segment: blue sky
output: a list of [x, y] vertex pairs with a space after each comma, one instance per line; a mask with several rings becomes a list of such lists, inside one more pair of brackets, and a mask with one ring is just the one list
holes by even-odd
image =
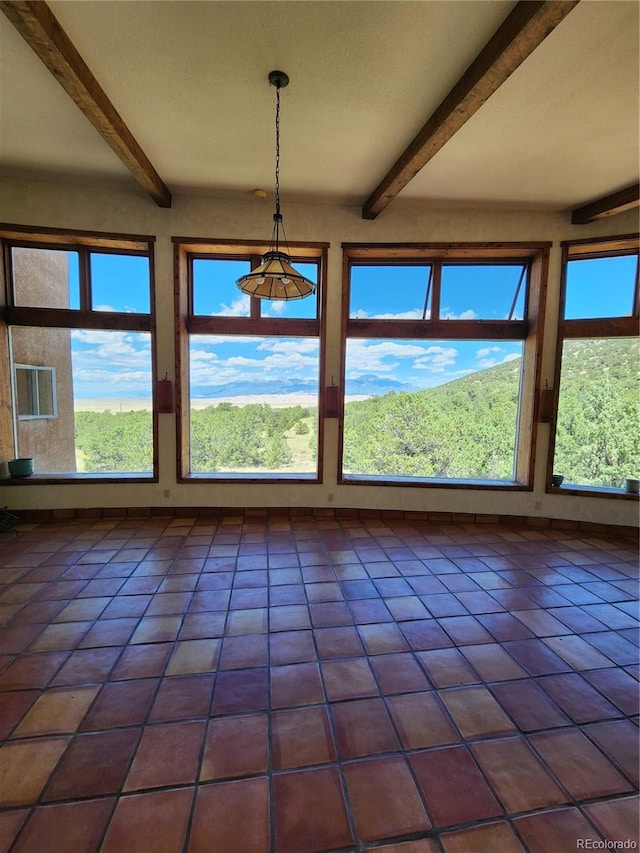
[[[521, 353], [521, 342], [481, 341], [394, 340], [391, 328], [388, 340], [350, 340], [347, 349], [347, 381], [372, 376], [418, 388], [429, 388], [517, 358]], [[216, 396], [222, 386], [268, 380], [273, 390], [286, 392], [285, 381], [316, 383], [318, 372], [318, 343], [312, 339], [194, 336], [191, 346], [191, 376], [193, 396]], [[149, 398], [151, 394], [150, 343], [148, 334], [110, 331], [74, 330], [72, 336], [75, 398]], [[508, 316], [518, 283], [521, 267], [512, 265], [446, 265], [442, 276], [440, 317], [452, 319], [503, 319]], [[353, 269], [350, 314], [354, 317], [413, 319], [422, 318], [429, 272], [428, 266], [409, 265], [396, 267], [358, 266]], [[571, 262], [567, 284], [567, 316], [614, 316], [630, 314], [636, 257]], [[149, 310], [149, 272], [146, 258], [92, 253], [93, 309], [143, 313]], [[220, 316], [248, 316], [249, 300], [235, 286], [235, 280], [249, 269], [247, 261], [195, 261], [194, 307], [197, 314]], [[289, 302], [262, 302], [265, 317], [310, 317], [315, 315], [315, 298]], [[70, 307], [80, 304], [76, 255], [69, 252]], [[314, 280], [316, 273], [315, 265], [297, 263], [296, 268]], [[521, 319], [524, 305], [522, 289], [513, 316]]]

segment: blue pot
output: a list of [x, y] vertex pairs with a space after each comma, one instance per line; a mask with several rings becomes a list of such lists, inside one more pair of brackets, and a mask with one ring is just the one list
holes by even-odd
[[33, 458], [31, 457], [27, 457], [23, 458], [17, 458], [9, 461], [8, 464], [9, 471], [12, 477], [17, 478], [24, 478], [32, 475], [34, 471]]

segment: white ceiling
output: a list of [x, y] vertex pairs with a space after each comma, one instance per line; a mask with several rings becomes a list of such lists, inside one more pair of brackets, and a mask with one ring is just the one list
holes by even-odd
[[[267, 82], [267, 72], [278, 67], [290, 74], [291, 84], [282, 93], [282, 198], [362, 204], [514, 6], [512, 0], [274, 0], [188, 1], [184, 0], [51, 0], [50, 7], [171, 192], [245, 196], [258, 186], [272, 190], [274, 90]], [[400, 194], [401, 198], [568, 209], [634, 184], [639, 175], [639, 4], [634, 0], [583, 0]], [[0, 14], [0, 174], [139, 189], [124, 166], [6, 18]]]

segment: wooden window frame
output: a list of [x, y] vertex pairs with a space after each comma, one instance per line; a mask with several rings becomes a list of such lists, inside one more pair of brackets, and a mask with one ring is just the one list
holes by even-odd
[[[342, 485], [372, 485], [428, 488], [485, 489], [528, 491], [533, 489], [543, 339], [550, 242], [503, 243], [387, 243], [379, 244], [343, 243], [343, 273], [342, 316], [339, 411], [338, 483]], [[352, 338], [435, 340], [521, 340], [523, 344], [522, 371], [516, 440], [515, 479], [504, 483], [488, 480], [364, 476], [346, 476], [343, 471], [346, 344]], [[477, 263], [526, 263], [529, 267], [527, 295], [523, 320], [391, 320], [359, 319], [350, 317], [350, 271], [352, 266], [369, 263], [374, 265], [395, 263], [401, 264], [432, 262], [439, 268], [446, 262]], [[436, 285], [432, 299], [437, 306], [439, 273], [437, 269], [434, 278]]]
[[[326, 286], [328, 243], [314, 242], [289, 242], [293, 263], [313, 262], [318, 264], [317, 318], [276, 318], [260, 316], [260, 300], [251, 296], [250, 317], [205, 316], [193, 314], [193, 259], [245, 260], [250, 262], [252, 270], [259, 265], [263, 254], [269, 250], [269, 244], [262, 241], [248, 240], [228, 240], [182, 237], [171, 237], [174, 244], [174, 283], [176, 367], [176, 476], [179, 483], [315, 483], [322, 483], [325, 407]], [[189, 338], [191, 334], [269, 337], [316, 337], [319, 342], [317, 465], [316, 474], [245, 474], [229, 472], [218, 474], [190, 472]]]
[[562, 364], [563, 342], [568, 339], [638, 337], [640, 317], [640, 255], [636, 269], [632, 311], [631, 316], [596, 318], [565, 319], [567, 273], [569, 261], [605, 258], [640, 253], [640, 234], [635, 233], [610, 237], [562, 241], [562, 262], [557, 337], [549, 437], [549, 448], [546, 472], [546, 492], [551, 494], [574, 495], [632, 500], [638, 500], [638, 496], [613, 487], [581, 485], [576, 484], [553, 486], [552, 481], [554, 462]]
[[[18, 326], [117, 331], [146, 332], [150, 334], [151, 347], [152, 425], [153, 443], [152, 472], [147, 474], [119, 472], [106, 474], [66, 472], [51, 474], [37, 474], [32, 477], [6, 481], [14, 485], [109, 482], [113, 483], [158, 482], [158, 416], [156, 395], [157, 377], [156, 312], [154, 252], [155, 237], [65, 229], [33, 227], [0, 223], [0, 241], [2, 245], [4, 289], [4, 303], [0, 311], [0, 320], [4, 328]], [[80, 309], [45, 308], [16, 305], [13, 275], [12, 252], [13, 247], [46, 250], [70, 251], [79, 253]], [[107, 312], [91, 308], [91, 293], [89, 259], [92, 252], [148, 257], [149, 264], [149, 313]]]

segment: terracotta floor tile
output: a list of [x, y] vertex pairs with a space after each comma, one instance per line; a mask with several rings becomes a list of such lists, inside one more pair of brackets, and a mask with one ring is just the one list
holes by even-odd
[[105, 729], [105, 728], [141, 725], [144, 721], [157, 686], [157, 679], [146, 679], [123, 682], [110, 683], [103, 686], [94, 704], [84, 719], [80, 727], [82, 731]]
[[491, 613], [489, 614], [481, 614], [476, 617], [481, 624], [487, 629], [498, 642], [531, 638], [534, 637], [532, 633], [524, 624], [509, 613]]
[[488, 737], [508, 734], [516, 730], [514, 725], [504, 712], [485, 686], [469, 686], [440, 691], [440, 697], [464, 738]]
[[365, 850], [377, 851], [377, 853], [438, 853], [438, 849], [434, 841], [428, 838], [404, 842], [400, 842], [388, 845], [369, 847], [365, 848]]
[[25, 821], [29, 813], [30, 809], [18, 809], [5, 812], [0, 812], [0, 850], [7, 851], [9, 850], [14, 840]]
[[120, 789], [140, 736], [140, 728], [83, 734], [74, 739], [44, 792], [43, 801], [47, 802], [59, 800], [101, 796], [116, 793]]
[[338, 701], [378, 695], [378, 689], [366, 658], [353, 658], [345, 660], [326, 661], [322, 663], [322, 669], [328, 701]]
[[26, 713], [40, 695], [40, 691], [35, 690], [29, 691], [17, 691], [4, 693], [0, 699], [0, 740], [5, 739]]
[[358, 630], [366, 650], [369, 655], [383, 654], [408, 650], [409, 647], [406, 640], [399, 627], [393, 623], [377, 623], [379, 624], [359, 625]]
[[302, 604], [291, 604], [284, 606], [272, 606], [269, 611], [270, 629], [272, 632], [277, 631], [285, 631], [310, 628], [311, 624], [309, 612], [307, 606]]
[[120, 798], [108, 828], [100, 853], [149, 853], [175, 853], [182, 850], [194, 792], [192, 788], [177, 789], [125, 796]]
[[268, 629], [268, 610], [264, 608], [230, 611], [227, 619], [226, 634], [230, 636], [234, 635], [255, 634], [266, 633]]
[[123, 649], [119, 646], [95, 649], [77, 650], [71, 653], [63, 667], [58, 672], [51, 682], [51, 687], [100, 683], [106, 680]]
[[372, 841], [424, 831], [430, 829], [430, 823], [404, 757], [396, 756], [344, 764], [343, 770], [358, 835], [363, 841]]
[[603, 669], [584, 673], [582, 676], [625, 714], [630, 716], [640, 714], [640, 686], [636, 679], [621, 669]]
[[606, 668], [611, 666], [612, 662], [581, 637], [571, 635], [567, 636], [546, 637], [543, 641], [575, 670], [586, 670]]
[[318, 657], [323, 660], [349, 657], [360, 657], [365, 653], [357, 630], [351, 626], [340, 626], [342, 627], [319, 628], [314, 631], [314, 635], [318, 650]]
[[275, 814], [275, 853], [315, 853], [349, 846], [353, 844], [338, 772], [335, 767], [289, 772], [274, 776], [273, 783]]
[[637, 846], [640, 842], [638, 827], [638, 817], [640, 805], [637, 795], [598, 803], [583, 807], [587, 816], [607, 840], [620, 842], [635, 841]]
[[574, 728], [562, 731], [545, 732], [533, 735], [530, 739], [531, 744], [566, 789], [576, 801], [630, 792], [633, 787], [620, 774], [608, 760], [578, 729]]
[[242, 716], [224, 717], [210, 720], [207, 730], [204, 755], [200, 775], [200, 781], [229, 778], [266, 773], [268, 765], [268, 720], [266, 714], [251, 714]]
[[70, 622], [53, 624], [45, 628], [31, 645], [29, 650], [34, 653], [64, 650], [70, 650], [76, 648], [92, 625], [92, 622], [85, 621], [83, 622]]
[[462, 646], [461, 652], [479, 675], [484, 682], [495, 682], [511, 680], [526, 677], [527, 673], [504, 651], [500, 645], [493, 644], [473, 645]]
[[271, 668], [271, 699], [272, 707], [279, 708], [319, 703], [325, 701], [325, 696], [317, 663], [302, 663]]
[[12, 627], [0, 628], [0, 654], [7, 655], [16, 655], [22, 653], [34, 640], [43, 629], [43, 626], [38, 624], [28, 624]]
[[138, 644], [166, 642], [175, 640], [180, 629], [182, 621], [182, 617], [177, 615], [165, 616], [145, 617], [140, 620], [139, 624], [130, 640], [130, 644]]
[[272, 717], [272, 759], [274, 769], [279, 770], [334, 762], [337, 758], [330, 726], [326, 706], [314, 706], [308, 708], [304, 708], [275, 712]]
[[350, 601], [349, 606], [353, 618], [349, 618], [348, 622], [339, 622], [331, 623], [336, 625], [345, 624], [350, 624], [354, 622], [359, 625], [363, 625], [375, 623], [392, 622], [393, 618], [384, 601], [380, 599], [366, 599], [362, 600], [354, 600]]
[[220, 639], [201, 639], [180, 641], [176, 643], [174, 651], [170, 659], [165, 672], [167, 676], [209, 672], [215, 670], [220, 644]]
[[446, 633], [434, 619], [402, 623], [400, 627], [411, 648], [418, 651], [446, 648], [453, 645], [452, 641]]
[[115, 618], [133, 618], [142, 616], [146, 610], [152, 599], [152, 595], [142, 595], [140, 596], [124, 596], [120, 598], [114, 598], [102, 613], [102, 619], [105, 620]]
[[222, 715], [262, 710], [268, 708], [268, 670], [264, 668], [256, 668], [237, 671], [221, 671], [217, 677], [213, 695], [213, 699], [211, 711], [212, 715]]
[[199, 758], [205, 734], [205, 722], [191, 722], [152, 726], [145, 728], [124, 786], [123, 791], [132, 791], [150, 788], [193, 783], [195, 781]]
[[182, 627], [178, 635], [180, 640], [193, 639], [203, 639], [223, 636], [226, 619], [226, 613], [203, 612], [205, 613], [198, 613], [188, 614], [183, 618]]
[[436, 693], [412, 693], [406, 695], [392, 696], [387, 701], [390, 713], [396, 726], [403, 748], [409, 750], [460, 742], [460, 737], [451, 722]]
[[614, 663], [618, 665], [625, 665], [637, 663], [638, 657], [638, 650], [637, 643], [638, 631], [636, 627], [633, 631], [633, 641], [629, 642], [629, 638], [621, 636], [621, 632], [609, 631], [589, 634], [584, 637], [586, 641], [604, 654]]
[[0, 800], [4, 807], [9, 807], [32, 804], [37, 800], [51, 772], [59, 760], [69, 741], [69, 736], [10, 742], [0, 748]]
[[199, 786], [188, 848], [189, 853], [212, 853], [217, 850], [226, 853], [269, 853], [269, 788], [265, 777]]
[[184, 592], [170, 592], [153, 595], [154, 596], [145, 613], [147, 617], [153, 616], [182, 614], [186, 612], [191, 602], [192, 594], [188, 591]]
[[502, 821], [477, 827], [445, 833], [440, 837], [445, 853], [486, 853], [486, 851], [494, 851], [501, 853], [524, 853], [524, 849], [510, 825]]
[[269, 639], [270, 661], [272, 665], [279, 665], [311, 661], [316, 661], [316, 651], [312, 631], [289, 631], [272, 634]]
[[206, 674], [199, 675], [177, 676], [162, 679], [158, 692], [149, 715], [149, 722], [153, 723], [186, 720], [207, 716], [210, 709], [214, 680], [214, 676]]
[[241, 636], [224, 638], [219, 666], [221, 670], [246, 668], [264, 666], [268, 664], [269, 655], [268, 646], [268, 637], [264, 634], [253, 634]]
[[[421, 594], [422, 599], [431, 615], [437, 618], [450, 616], [467, 615], [468, 611], [453, 594], [446, 592], [446, 588], [435, 578], [429, 578], [434, 582], [441, 586], [441, 592], [435, 595], [426, 593]], [[413, 581], [411, 578], [410, 582], [413, 586]]]
[[523, 732], [529, 732], [544, 729], [570, 725], [571, 721], [532, 679], [492, 685], [491, 689], [501, 706], [515, 722], [519, 729]]
[[451, 648], [452, 649], [440, 649], [418, 652], [416, 656], [425, 668], [432, 683], [438, 688], [453, 687], [468, 684], [478, 683], [480, 679], [470, 666], [459, 650]]
[[473, 616], [442, 617], [437, 620], [440, 626], [444, 629], [451, 639], [456, 645], [478, 644], [491, 642], [491, 636]]
[[498, 740], [474, 743], [471, 748], [476, 759], [509, 813], [514, 813], [566, 803], [569, 798], [559, 787], [522, 738], [507, 738]]
[[558, 810], [539, 812], [535, 814], [515, 819], [514, 825], [524, 841], [533, 853], [566, 853], [570, 850], [578, 850], [577, 843], [578, 838], [594, 842], [601, 842], [600, 838], [591, 825], [576, 808], [564, 808]]
[[414, 753], [409, 756], [409, 762], [413, 769], [435, 826], [444, 827], [502, 816], [502, 810], [466, 748], [459, 746]]
[[158, 644], [143, 644], [126, 647], [111, 674], [111, 680], [123, 680], [158, 677], [163, 674], [170, 654], [174, 645], [170, 643]]
[[97, 850], [104, 829], [114, 804], [113, 798], [90, 801], [37, 807], [30, 817], [13, 850], [17, 853], [62, 853], [62, 851], [73, 851], [73, 853], [93, 853]]
[[564, 712], [576, 723], [587, 723], [621, 716], [621, 712], [590, 685], [582, 676], [575, 673], [564, 674], [547, 676], [537, 679], [537, 683]]
[[87, 598], [74, 600], [69, 602], [52, 621], [55, 623], [59, 622], [90, 621], [98, 618], [111, 601], [111, 597], [100, 597], [98, 598]]
[[383, 694], [388, 695], [399, 693], [408, 693], [414, 691], [422, 691], [430, 689], [430, 684], [423, 671], [412, 654], [408, 653], [399, 653], [372, 657], [371, 666]]
[[14, 738], [28, 737], [38, 735], [46, 735], [72, 733], [76, 731], [99, 690], [97, 685], [87, 687], [70, 687], [52, 688], [43, 693], [24, 717], [22, 721], [12, 734]]
[[504, 648], [529, 674], [536, 676], [566, 672], [570, 670], [569, 665], [539, 639], [531, 639], [506, 642]]
[[582, 728], [584, 732], [607, 756], [610, 760], [616, 764], [637, 787], [640, 781], [640, 757], [638, 753], [638, 728], [630, 720], [613, 720], [590, 724]]
[[331, 714], [333, 718], [339, 755], [343, 760], [386, 752], [399, 751], [400, 746], [384, 704], [381, 699], [367, 699], [355, 701], [343, 702], [330, 705]]
[[271, 586], [269, 589], [269, 598], [271, 607], [272, 606], [304, 605], [306, 609], [307, 603], [305, 592], [305, 588], [302, 583], [280, 586]]

